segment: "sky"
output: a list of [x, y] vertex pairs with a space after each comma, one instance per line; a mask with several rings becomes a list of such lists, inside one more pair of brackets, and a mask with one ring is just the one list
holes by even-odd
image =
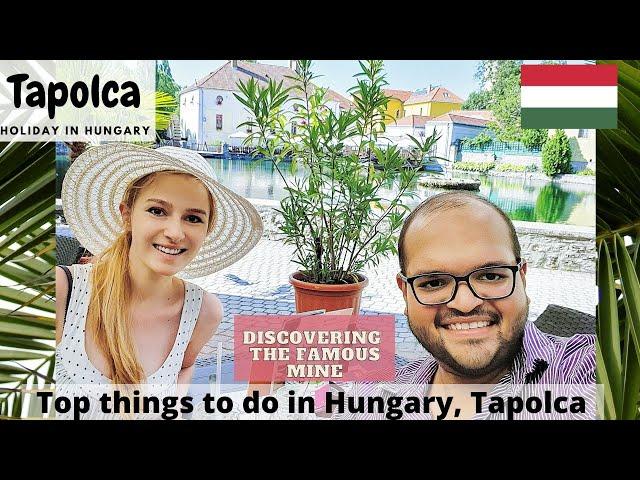
[[[480, 87], [474, 77], [478, 61], [454, 60], [390, 60], [384, 62], [388, 84], [387, 88], [413, 91], [420, 88], [427, 88], [431, 85], [437, 85], [445, 87], [461, 98], [466, 99], [472, 91], [476, 90]], [[355, 83], [353, 75], [359, 72], [359, 66], [357, 60], [320, 60], [314, 62], [312, 70], [317, 74], [321, 76], [314, 81], [317, 85], [330, 88], [347, 97], [347, 92]], [[182, 87], [189, 86], [227, 62], [227, 60], [170, 60], [169, 62], [174, 80]], [[288, 66], [290, 60], [257, 60], [261, 63]]]

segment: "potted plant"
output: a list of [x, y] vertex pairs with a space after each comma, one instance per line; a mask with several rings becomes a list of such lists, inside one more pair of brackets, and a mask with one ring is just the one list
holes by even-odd
[[[245, 140], [245, 144], [255, 146], [254, 155], [273, 162], [284, 183], [288, 195], [281, 201], [279, 211], [281, 218], [278, 227], [286, 243], [295, 246], [295, 262], [301, 267], [289, 277], [296, 291], [296, 310], [300, 312], [322, 308], [332, 310], [352, 307], [357, 314], [362, 290], [369, 282], [362, 272], [367, 265], [377, 265], [381, 257], [397, 252], [397, 234], [409, 209], [403, 200], [414, 195], [421, 161], [407, 163], [396, 146], [380, 147], [375, 143], [385, 133], [386, 107], [389, 99], [382, 90], [386, 84], [382, 61], [360, 62], [361, 72], [355, 75], [356, 85], [349, 90], [353, 100], [352, 108], [343, 111], [326, 99], [326, 89], [313, 85], [312, 61], [299, 60], [294, 76], [287, 77], [287, 82], [270, 80], [262, 86], [253, 78], [238, 84], [240, 93], [235, 95], [250, 113], [251, 119], [239, 126], [250, 126], [253, 132]], [[415, 146], [414, 153], [418, 159], [423, 159], [437, 140], [435, 132], [421, 141], [411, 136]], [[284, 175], [284, 170], [289, 162], [288, 168], [295, 173], [292, 180]]]

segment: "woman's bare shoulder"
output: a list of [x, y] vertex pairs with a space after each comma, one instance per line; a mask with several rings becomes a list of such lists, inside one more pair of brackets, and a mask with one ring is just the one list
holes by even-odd
[[211, 339], [218, 327], [223, 317], [223, 309], [222, 304], [216, 295], [209, 292], [204, 292], [201, 308], [192, 334], [191, 339], [184, 356], [183, 368], [192, 365], [205, 344]]

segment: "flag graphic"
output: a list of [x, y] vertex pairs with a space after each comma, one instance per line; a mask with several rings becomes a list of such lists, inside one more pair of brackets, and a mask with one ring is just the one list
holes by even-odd
[[521, 128], [580, 128], [591, 129], [602, 128], [606, 129], [617, 128], [617, 65], [530, 65], [521, 66]]

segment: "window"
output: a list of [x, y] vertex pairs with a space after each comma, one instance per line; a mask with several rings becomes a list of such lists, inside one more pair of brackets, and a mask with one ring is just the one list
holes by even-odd
[[420, 107], [420, 113], [419, 113], [422, 117], [422, 107]]
[[291, 133], [295, 135], [297, 132], [297, 127], [295, 123], [294, 122], [291, 126]]
[[588, 138], [589, 136], [589, 130], [587, 129], [579, 129], [578, 134], [578, 138]]
[[[252, 133], [252, 126], [250, 125], [246, 125], [246, 132], [248, 133]], [[248, 117], [247, 120], [247, 122], [251, 122], [252, 121], [251, 117]]]
[[216, 130], [222, 130], [222, 121], [223, 117], [221, 114], [217, 114], [216, 117]]
[[448, 92], [443, 92], [443, 96], [444, 98], [448, 98], [449, 96]]
[[398, 118], [400, 117], [400, 110], [396, 110], [396, 114], [395, 117]]
[[223, 101], [223, 97], [221, 96], [217, 96], [216, 99], [216, 105], [222, 105]]

